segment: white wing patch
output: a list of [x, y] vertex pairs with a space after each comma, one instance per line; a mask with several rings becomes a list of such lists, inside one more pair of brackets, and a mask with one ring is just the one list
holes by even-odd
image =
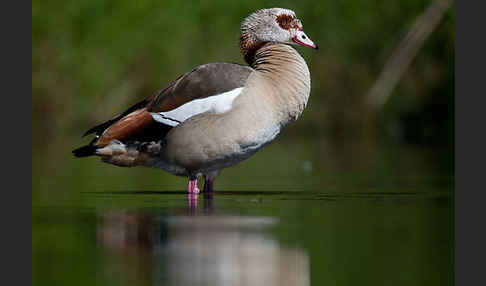
[[243, 87], [240, 87], [227, 92], [205, 98], [193, 100], [173, 110], [167, 112], [151, 113], [152, 117], [157, 121], [170, 126], [175, 126], [193, 116], [208, 111], [212, 111], [218, 114], [225, 113], [231, 109], [234, 99], [240, 95]]

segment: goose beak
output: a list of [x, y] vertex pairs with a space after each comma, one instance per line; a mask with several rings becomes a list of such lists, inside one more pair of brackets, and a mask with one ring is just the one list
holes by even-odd
[[316, 49], [318, 49], [318, 46], [302, 31], [297, 31], [295, 35], [292, 38], [293, 42], [297, 43], [296, 44], [311, 48]]

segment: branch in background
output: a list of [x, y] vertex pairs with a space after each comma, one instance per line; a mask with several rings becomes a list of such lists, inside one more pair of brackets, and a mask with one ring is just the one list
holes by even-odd
[[380, 109], [384, 106], [393, 90], [400, 80], [404, 73], [408, 68], [427, 38], [429, 37], [453, 2], [452, 0], [437, 0], [431, 4], [417, 19], [407, 34], [403, 39], [392, 55], [388, 60], [378, 78], [371, 89], [367, 97], [367, 103], [370, 108], [376, 111]]

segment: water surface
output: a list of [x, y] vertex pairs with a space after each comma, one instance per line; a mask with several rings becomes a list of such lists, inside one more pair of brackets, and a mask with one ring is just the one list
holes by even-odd
[[336, 158], [318, 151], [319, 144], [310, 142], [300, 149], [294, 144], [280, 144], [259, 153], [251, 159], [233, 168], [224, 171], [216, 183], [216, 193], [189, 197], [184, 190], [185, 179], [171, 176], [163, 172], [146, 168], [124, 169], [98, 163], [96, 159], [66, 160], [56, 153], [36, 152], [33, 164], [33, 285], [453, 285], [453, 177], [439, 156], [420, 150], [397, 149], [338, 154]]

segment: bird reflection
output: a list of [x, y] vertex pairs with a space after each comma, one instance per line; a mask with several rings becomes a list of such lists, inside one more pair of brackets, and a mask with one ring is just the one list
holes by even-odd
[[[122, 260], [112, 264], [121, 266], [117, 275], [133, 275], [128, 280], [136, 280], [138, 285], [309, 285], [309, 258], [303, 250], [280, 245], [277, 239], [265, 230], [278, 224], [278, 219], [271, 217], [262, 217], [242, 216], [230, 214], [224, 215], [214, 215], [214, 204], [211, 194], [199, 194], [203, 209], [198, 209], [198, 194], [190, 194], [187, 199], [187, 205], [159, 211], [149, 210], [141, 211], [113, 209], [101, 211], [97, 226], [97, 242], [109, 254], [125, 254], [117, 257]], [[113, 273], [113, 266], [109, 265], [110, 273]], [[167, 213], [175, 213], [178, 215], [167, 215]]]
[[198, 194], [196, 193], [191, 193], [187, 195], [188, 197], [188, 207], [190, 211], [190, 215], [195, 216], [193, 215], [197, 215], [196, 214], [198, 203]]

